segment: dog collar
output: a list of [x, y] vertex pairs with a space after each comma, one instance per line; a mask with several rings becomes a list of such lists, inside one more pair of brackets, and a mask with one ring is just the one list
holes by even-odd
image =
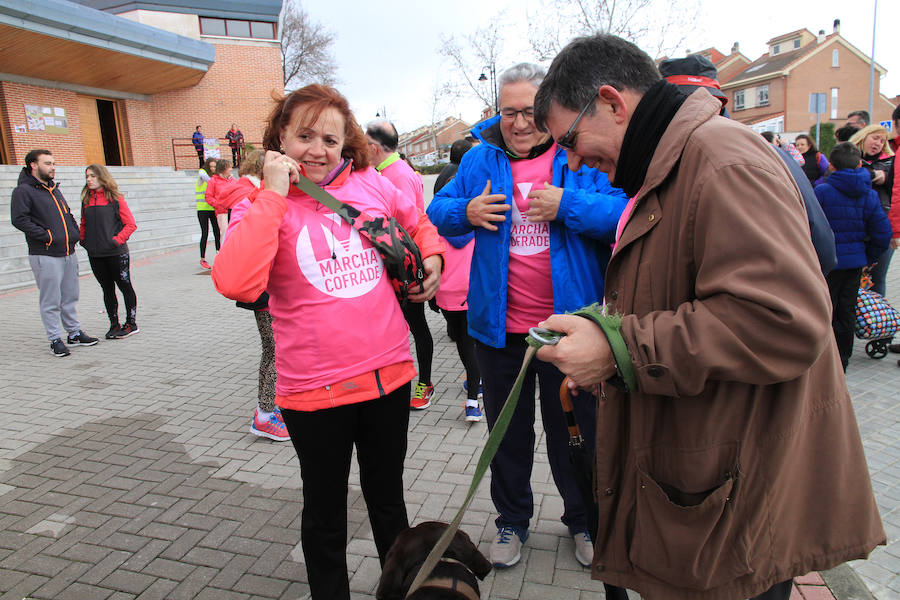
[[426, 589], [430, 588], [439, 589], [451, 589], [458, 592], [467, 598], [467, 600], [480, 600], [479, 594], [467, 582], [455, 577], [436, 577], [427, 579], [419, 589]]

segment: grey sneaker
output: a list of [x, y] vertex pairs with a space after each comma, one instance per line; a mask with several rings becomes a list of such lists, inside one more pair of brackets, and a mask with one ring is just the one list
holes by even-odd
[[581, 532], [573, 535], [574, 547], [574, 552], [576, 560], [584, 567], [590, 567], [592, 563], [594, 554], [594, 549], [592, 540], [587, 532]]
[[[509, 526], [499, 527], [497, 534], [492, 542], [489, 552], [490, 560], [494, 567], [501, 568], [505, 568], [510, 567], [518, 563], [521, 558], [521, 549], [522, 541], [514, 528]], [[527, 531], [525, 537], [527, 540]]]

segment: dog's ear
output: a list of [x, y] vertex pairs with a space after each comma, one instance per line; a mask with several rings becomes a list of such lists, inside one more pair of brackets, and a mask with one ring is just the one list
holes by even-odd
[[489, 560], [482, 554], [464, 531], [457, 530], [449, 546], [443, 555], [456, 559], [465, 565], [482, 581], [493, 568]]
[[386, 556], [382, 572], [376, 592], [376, 600], [402, 600], [403, 594], [403, 586], [409, 567], [410, 555], [407, 551], [414, 542], [413, 529], [407, 529], [399, 534]]

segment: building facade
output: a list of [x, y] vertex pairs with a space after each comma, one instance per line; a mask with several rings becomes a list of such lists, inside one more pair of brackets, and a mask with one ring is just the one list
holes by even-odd
[[431, 165], [440, 162], [447, 162], [449, 158], [449, 149], [453, 142], [463, 138], [471, 129], [471, 125], [455, 117], [448, 117], [442, 121], [431, 125], [422, 126], [413, 131], [402, 134], [399, 140], [398, 151], [406, 155], [416, 166]]
[[[248, 143], [261, 140], [266, 117], [271, 108], [273, 95], [284, 91], [278, 25], [281, 0], [258, 0], [250, 4], [223, 0], [164, 1], [160, 0], [41, 0], [0, 0], [0, 163], [21, 165], [28, 150], [38, 147], [52, 149], [58, 163], [84, 165], [96, 162], [108, 165], [161, 166], [196, 168], [198, 158], [189, 140], [197, 124], [208, 138], [223, 138], [233, 122], [240, 127]], [[226, 145], [219, 149], [223, 158], [232, 157]]]
[[[721, 83], [722, 90], [729, 97], [728, 108], [733, 118], [759, 131], [787, 132], [795, 134], [809, 131], [816, 123], [816, 115], [810, 112], [810, 93], [826, 93], [826, 111], [819, 116], [821, 123], [833, 123], [837, 128], [845, 124], [847, 114], [855, 110], [869, 110], [869, 57], [840, 35], [840, 22], [835, 20], [833, 33], [827, 35], [821, 29], [817, 36], [805, 28], [778, 36], [768, 41], [769, 51]], [[888, 120], [895, 105], [880, 93], [880, 79], [887, 71], [876, 63], [872, 122]]]

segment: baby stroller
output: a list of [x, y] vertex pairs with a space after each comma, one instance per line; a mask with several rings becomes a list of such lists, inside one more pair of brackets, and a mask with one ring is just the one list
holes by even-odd
[[884, 297], [870, 289], [871, 285], [868, 273], [864, 273], [860, 285], [857, 298], [855, 336], [860, 339], [870, 340], [866, 345], [865, 350], [867, 355], [872, 358], [879, 359], [884, 358], [888, 353], [888, 347], [891, 343], [894, 336], [900, 326], [900, 313], [888, 304]]

